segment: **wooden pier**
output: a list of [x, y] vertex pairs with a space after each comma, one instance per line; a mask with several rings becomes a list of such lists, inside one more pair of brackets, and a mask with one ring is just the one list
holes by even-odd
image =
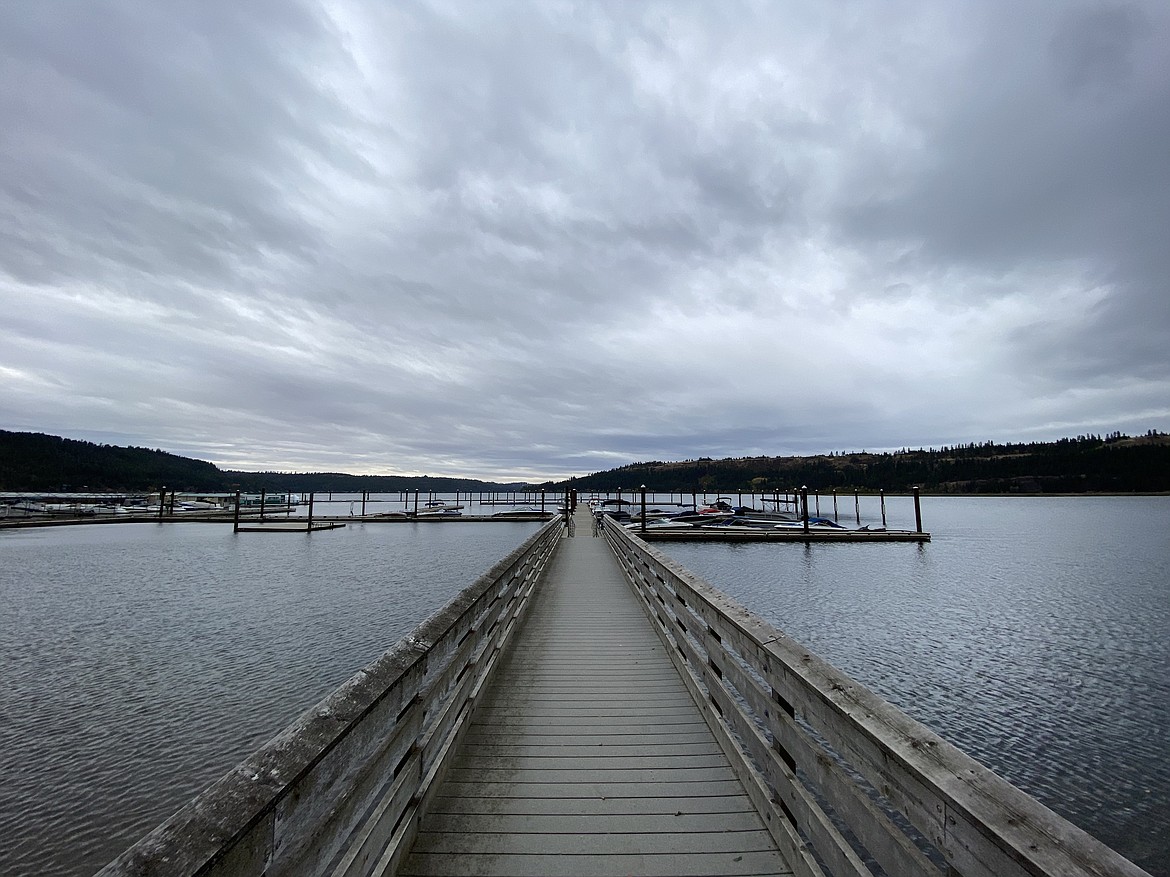
[[637, 602], [607, 542], [586, 536], [564, 540], [511, 651], [482, 702], [446, 778], [421, 823], [412, 854], [398, 873], [405, 875], [468, 874], [484, 875], [687, 874], [792, 874]]
[[355, 877], [402, 875], [794, 875], [806, 877], [1150, 877], [1139, 869], [609, 519], [597, 535], [552, 521], [413, 632], [101, 872], [98, 877], [288, 875]]

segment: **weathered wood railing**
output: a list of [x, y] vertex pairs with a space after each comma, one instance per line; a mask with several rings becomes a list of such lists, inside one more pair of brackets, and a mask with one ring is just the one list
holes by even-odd
[[855, 875], [998, 877], [1138, 877], [1145, 872], [953, 746], [607, 518], [604, 531], [674, 659], [771, 832], [798, 875], [809, 877]]
[[418, 821], [477, 700], [560, 537], [563, 523], [552, 521], [376, 661], [353, 678], [103, 870], [98, 877], [154, 875], [327, 875], [341, 877], [392, 873], [412, 845]]

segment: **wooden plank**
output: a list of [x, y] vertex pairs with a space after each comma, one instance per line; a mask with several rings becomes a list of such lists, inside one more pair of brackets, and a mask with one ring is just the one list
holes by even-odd
[[562, 856], [632, 854], [670, 854], [767, 852], [775, 849], [770, 836], [763, 829], [685, 830], [669, 828], [659, 832], [635, 831], [583, 833], [578, 829], [563, 832], [545, 833], [502, 831], [489, 832], [464, 829], [456, 832], [438, 831], [431, 833], [420, 832], [418, 840], [431, 853], [474, 853], [495, 856], [524, 856], [538, 854]]
[[430, 875], [489, 877], [627, 877], [632, 874], [647, 877], [760, 877], [788, 875], [792, 873], [776, 852], [728, 853], [590, 855], [560, 855], [502, 856], [480, 855], [453, 856], [441, 853], [416, 852], [398, 873], [404, 877], [426, 877]]
[[752, 803], [744, 796], [738, 793], [729, 795], [710, 794], [705, 796], [622, 798], [564, 798], [556, 801], [556, 814], [550, 814], [548, 800], [528, 798], [477, 797], [472, 795], [436, 796], [430, 809], [429, 814], [471, 814], [525, 816], [525, 820], [516, 820], [512, 823], [516, 830], [523, 830], [528, 823], [527, 817], [553, 815], [571, 817], [621, 816], [627, 818], [632, 815], [649, 816], [657, 815], [680, 816], [695, 814], [721, 815], [728, 813], [755, 813]]
[[466, 832], [552, 835], [578, 832], [584, 837], [596, 834], [633, 834], [682, 832], [732, 832], [744, 830], [746, 810], [718, 813], [703, 812], [695, 813], [676, 810], [671, 812], [631, 814], [593, 814], [583, 818], [578, 814], [556, 814], [538, 813], [526, 814], [522, 822], [511, 818], [512, 814], [490, 814], [446, 813], [431, 822], [431, 831], [462, 833]]

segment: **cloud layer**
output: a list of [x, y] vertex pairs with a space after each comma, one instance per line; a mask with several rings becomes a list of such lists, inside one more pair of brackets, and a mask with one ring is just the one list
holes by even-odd
[[0, 427], [163, 448], [232, 467], [454, 474], [506, 479], [563, 476], [644, 459], [815, 452], [1170, 428], [1170, 8], [1160, 3], [764, 3], [259, 3], [143, 4], [109, 0], [89, 5], [5, 4], [0, 17]]

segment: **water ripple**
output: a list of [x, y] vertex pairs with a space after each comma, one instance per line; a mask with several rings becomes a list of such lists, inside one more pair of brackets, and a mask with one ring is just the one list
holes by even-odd
[[1170, 763], [1166, 758], [1166, 733], [1170, 719], [1170, 497], [1102, 498], [928, 499], [923, 507], [934, 540], [929, 545], [691, 545], [663, 543], [669, 554], [1032, 795], [1160, 877], [1170, 877]]
[[0, 711], [0, 772], [6, 783], [0, 802], [0, 875], [90, 875], [395, 642], [530, 534], [535, 524], [445, 524], [441, 526], [402, 525], [352, 526], [319, 536], [233, 536], [229, 528], [196, 524], [111, 526], [0, 533], [0, 603], [11, 609], [0, 616], [0, 690], [5, 692], [5, 710]]

